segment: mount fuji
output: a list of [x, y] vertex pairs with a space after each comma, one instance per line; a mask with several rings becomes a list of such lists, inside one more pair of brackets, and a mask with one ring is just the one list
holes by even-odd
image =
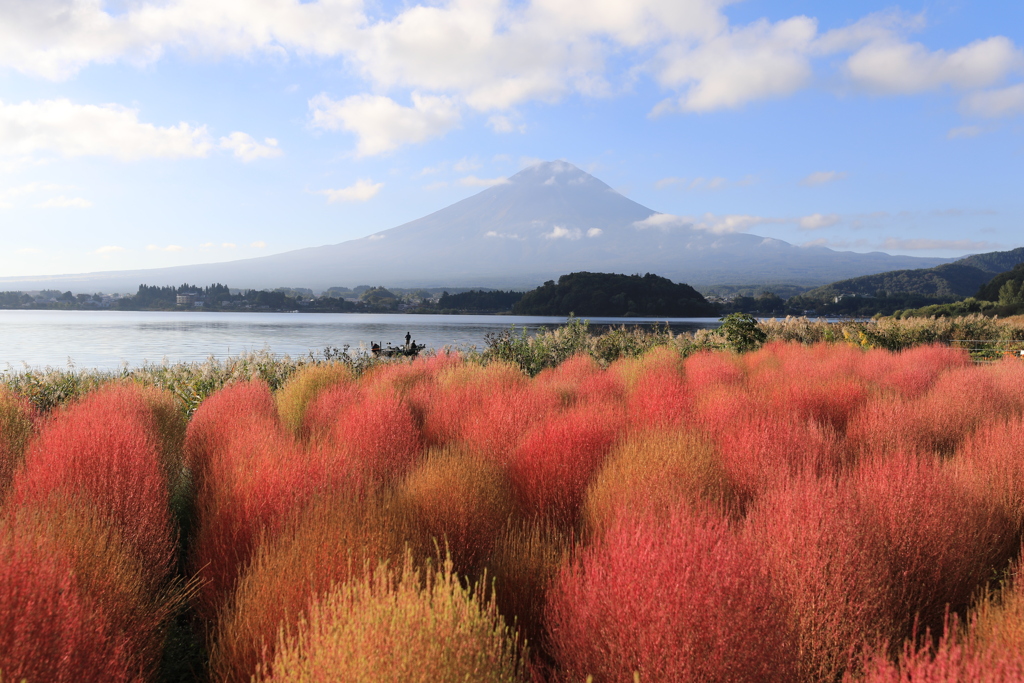
[[510, 177], [507, 181], [417, 220], [358, 239], [245, 260], [155, 269], [53, 276], [0, 278], [0, 289], [51, 288], [85, 292], [106, 291], [133, 292], [139, 284], [162, 285], [225, 283], [239, 288], [307, 287], [317, 290], [333, 286], [379, 285], [392, 286], [439, 286], [530, 287], [573, 271], [653, 273], [693, 285], [787, 283], [809, 286], [891, 270], [933, 267], [950, 259], [895, 256], [879, 252], [861, 253], [836, 251], [822, 247], [804, 247], [747, 233], [718, 234], [640, 205], [568, 162], [559, 161], [537, 164]]

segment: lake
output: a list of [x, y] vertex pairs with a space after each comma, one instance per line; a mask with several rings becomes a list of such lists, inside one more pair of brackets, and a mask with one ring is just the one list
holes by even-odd
[[[485, 336], [514, 326], [531, 332], [564, 324], [567, 319], [558, 317], [461, 315], [172, 312], [0, 310], [0, 370], [19, 370], [25, 367], [68, 367], [112, 370], [149, 363], [170, 363], [202, 361], [212, 356], [219, 359], [249, 351], [268, 349], [278, 355], [296, 356], [322, 350], [327, 346], [369, 350], [371, 342], [402, 344], [407, 330], [416, 342], [431, 348], [485, 348]], [[719, 326], [717, 318], [589, 318], [592, 325], [648, 325], [668, 323], [676, 333]]]

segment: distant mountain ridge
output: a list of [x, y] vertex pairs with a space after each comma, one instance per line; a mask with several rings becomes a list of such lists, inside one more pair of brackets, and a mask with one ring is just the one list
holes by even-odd
[[164, 285], [222, 283], [241, 288], [307, 287], [320, 290], [333, 286], [373, 285], [531, 288], [570, 272], [653, 273], [693, 285], [787, 283], [813, 287], [836, 279], [893, 270], [937, 266], [946, 259], [840, 252], [821, 247], [799, 247], [780, 240], [744, 233], [715, 233], [658, 213], [627, 198], [593, 176], [562, 160], [530, 166], [499, 184], [417, 220], [359, 239], [246, 260], [168, 268], [43, 277], [0, 278], [0, 289], [69, 289], [85, 292], [133, 292], [139, 284]]
[[829, 302], [839, 296], [851, 295], [872, 297], [883, 291], [887, 296], [904, 294], [951, 301], [974, 296], [985, 285], [1002, 272], [1011, 270], [1018, 264], [1024, 262], [1024, 247], [1015, 249], [972, 255], [953, 262], [928, 268], [896, 270], [837, 281], [801, 294], [799, 300], [808, 304]]

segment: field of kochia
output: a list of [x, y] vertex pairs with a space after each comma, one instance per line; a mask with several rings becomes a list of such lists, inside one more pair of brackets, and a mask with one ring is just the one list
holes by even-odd
[[454, 354], [373, 367], [357, 375], [341, 363], [304, 366], [274, 392], [262, 381], [234, 381], [203, 400], [189, 420], [171, 392], [126, 381], [112, 381], [43, 415], [12, 391], [0, 390], [0, 681], [52, 682], [200, 680], [276, 682], [293, 681], [782, 682], [1024, 681], [1024, 583], [1015, 583], [1024, 526], [1024, 361], [1013, 358], [978, 366], [961, 350], [924, 345], [896, 353], [841, 344], [770, 343], [752, 353], [702, 352], [684, 357], [667, 346], [604, 366], [580, 355], [530, 377], [511, 364], [473, 362]]

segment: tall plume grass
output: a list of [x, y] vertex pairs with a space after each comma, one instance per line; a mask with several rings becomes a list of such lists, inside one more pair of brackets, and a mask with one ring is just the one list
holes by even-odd
[[20, 466], [26, 445], [32, 433], [35, 412], [28, 400], [17, 396], [0, 386], [0, 502], [1, 504], [13, 478], [15, 470]]
[[521, 660], [509, 631], [502, 621], [493, 602], [478, 588], [464, 588], [448, 561], [435, 568], [416, 569], [409, 554], [399, 567], [383, 567], [359, 580], [339, 586], [317, 603], [293, 633], [283, 632], [273, 662], [258, 680], [273, 681], [375, 680], [510, 683], [523, 680]]

